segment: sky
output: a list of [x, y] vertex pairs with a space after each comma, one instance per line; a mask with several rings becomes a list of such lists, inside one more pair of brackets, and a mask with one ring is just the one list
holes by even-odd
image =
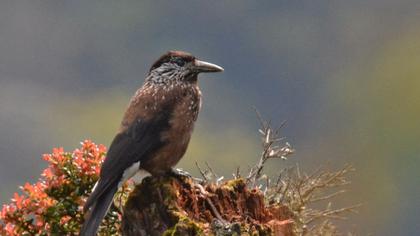
[[339, 168], [348, 163], [353, 164], [357, 171], [350, 176], [352, 182], [347, 193], [338, 200], [337, 205], [362, 203], [359, 213], [340, 223], [343, 230], [351, 230], [363, 235], [371, 233], [375, 235], [420, 235], [420, 208], [420, 173], [417, 169], [420, 165], [420, 125], [420, 79], [420, 2], [412, 0], [298, 1], [173, 1], [7, 1], [0, 1], [0, 196], [0, 202], [7, 202], [21, 184], [36, 181], [45, 165], [41, 157], [55, 147], [62, 147], [71, 152], [84, 138], [108, 145], [114, 136], [129, 99], [142, 83], [149, 67], [164, 52], [175, 49], [188, 51], [201, 59], [224, 66], [224, 73], [200, 76], [200, 84], [203, 94], [203, 107], [187, 154], [178, 166], [197, 174], [194, 164], [208, 162], [223, 175], [229, 176], [238, 165], [247, 166], [255, 163], [261, 150], [258, 132], [258, 120], [252, 107], [257, 108], [265, 118], [279, 125], [286, 120], [283, 134], [297, 151], [287, 162], [274, 162], [270, 169], [273, 173], [296, 162], [309, 173], [319, 166]]

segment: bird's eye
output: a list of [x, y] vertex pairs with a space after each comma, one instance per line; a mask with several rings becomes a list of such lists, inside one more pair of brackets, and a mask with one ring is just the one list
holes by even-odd
[[183, 59], [179, 58], [175, 58], [174, 60], [173, 58], [173, 62], [177, 64], [177, 65], [181, 67], [185, 65], [185, 61]]

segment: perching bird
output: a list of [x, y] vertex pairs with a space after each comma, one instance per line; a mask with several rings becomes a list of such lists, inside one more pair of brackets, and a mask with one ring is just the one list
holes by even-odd
[[99, 179], [84, 206], [86, 214], [85, 221], [80, 232], [80, 236], [91, 236], [95, 235], [112, 202], [115, 193], [121, 185], [139, 171], [146, 171], [152, 175], [164, 175], [171, 172], [173, 168], [185, 153], [201, 106], [201, 94], [197, 79], [199, 73], [206, 72], [222, 72], [223, 68], [214, 64], [198, 60], [191, 54], [180, 51], [170, 51], [158, 59], [151, 67], [143, 85], [133, 96], [125, 113], [118, 132], [111, 144], [101, 168]]

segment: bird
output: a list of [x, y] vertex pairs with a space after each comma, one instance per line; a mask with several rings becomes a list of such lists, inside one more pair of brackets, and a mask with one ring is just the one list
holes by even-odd
[[80, 231], [80, 236], [92, 236], [96, 234], [101, 223], [113, 201], [114, 195], [122, 184], [139, 172], [145, 173], [155, 176], [177, 173], [173, 168], [184, 155], [187, 149], [201, 106], [201, 99], [202, 95], [198, 83], [198, 77], [199, 73], [221, 72], [225, 69], [217, 65], [200, 60], [188, 52], [180, 51], [169, 51], [164, 54], [153, 64], [148, 72], [143, 84], [132, 97], [126, 110], [117, 133], [110, 146], [100, 169], [99, 178], [84, 205], [83, 210], [85, 214], [85, 219]]

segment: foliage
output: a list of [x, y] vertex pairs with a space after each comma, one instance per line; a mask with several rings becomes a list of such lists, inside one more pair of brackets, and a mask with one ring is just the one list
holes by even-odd
[[[295, 235], [339, 235], [338, 228], [330, 221], [334, 219], [346, 219], [345, 215], [349, 213], [355, 213], [360, 204], [341, 208], [336, 208], [332, 207], [332, 199], [346, 192], [342, 187], [350, 183], [346, 176], [355, 169], [351, 165], [347, 165], [336, 171], [331, 171], [321, 168], [310, 174], [302, 173], [298, 165], [283, 169], [274, 180], [263, 174], [264, 165], [271, 159], [277, 159], [286, 160], [288, 156], [294, 153], [294, 150], [289, 143], [283, 142], [284, 138], [280, 136], [280, 130], [284, 124], [284, 122], [279, 128], [273, 129], [270, 122], [265, 121], [257, 111], [261, 127], [259, 131], [261, 135], [262, 152], [258, 163], [250, 169], [247, 179], [247, 183], [251, 187], [255, 186], [264, 193], [264, 197], [267, 205], [274, 207], [279, 205], [284, 206], [293, 213], [290, 220], [294, 221], [293, 230]], [[326, 201], [326, 208], [318, 208]], [[238, 178], [240, 174], [235, 175]]]
[[[285, 168], [279, 172], [277, 178], [271, 178], [264, 173], [264, 168], [271, 159], [281, 160], [285, 160], [295, 151], [288, 142], [285, 142], [283, 137], [280, 136], [280, 130], [284, 124], [277, 128], [272, 128], [271, 123], [262, 119], [261, 115], [257, 112], [260, 123], [260, 127], [259, 132], [261, 136], [261, 143], [262, 149], [259, 161], [253, 166], [249, 170], [245, 180], [248, 188], [261, 191], [264, 195], [265, 204], [267, 209], [272, 209], [278, 207], [285, 207], [289, 213], [289, 219], [293, 224], [293, 235], [341, 235], [333, 221], [338, 219], [343, 220], [350, 213], [355, 213], [360, 204], [339, 208], [334, 208], [332, 202], [336, 197], [346, 192], [346, 190], [342, 188], [350, 183], [346, 176], [355, 169], [351, 165], [347, 165], [336, 171], [331, 171], [324, 168], [319, 168], [311, 174], [307, 174], [301, 171], [298, 165]], [[207, 182], [212, 181], [219, 185], [224, 178], [218, 176], [206, 162], [207, 169], [203, 170], [197, 165], [202, 175], [203, 179]], [[243, 179], [239, 166], [233, 175], [236, 180]]]
[[[224, 203], [229, 202], [260, 202], [258, 210], [252, 204], [244, 206], [239, 212], [251, 212], [265, 217], [255, 217], [253, 224], [258, 226], [269, 225], [270, 230], [290, 229], [286, 235], [338, 235], [339, 231], [331, 220], [344, 218], [343, 214], [355, 211], [358, 205], [336, 209], [332, 207], [331, 199], [345, 192], [342, 187], [348, 184], [347, 174], [354, 169], [349, 165], [337, 171], [329, 171], [320, 169], [309, 175], [302, 173], [298, 166], [283, 169], [275, 180], [264, 175], [264, 166], [272, 159], [284, 160], [295, 151], [279, 134], [279, 129], [272, 129], [269, 122], [263, 121], [260, 116], [261, 126], [262, 150], [260, 158], [256, 165], [250, 168], [246, 177], [242, 177], [239, 167], [234, 175], [234, 180], [223, 181], [223, 177], [219, 177], [206, 162], [207, 169], [203, 171], [197, 163], [202, 179], [190, 177], [191, 183], [179, 185], [175, 195], [185, 192], [184, 200], [191, 198], [190, 203], [198, 200], [197, 206], [208, 207], [197, 211], [205, 214], [211, 220], [207, 221], [196, 211], [185, 217], [172, 228], [186, 226], [184, 218], [195, 214], [191, 222], [196, 218], [207, 224], [219, 222], [221, 229], [233, 230], [238, 224], [247, 225], [252, 218], [248, 213], [244, 220], [237, 214], [238, 203], [233, 207]], [[15, 192], [11, 203], [3, 206], [0, 217], [0, 235], [77, 235], [83, 220], [83, 206], [99, 175], [100, 167], [106, 153], [105, 147], [87, 140], [81, 143], [81, 147], [71, 152], [64, 152], [63, 148], [54, 148], [51, 154], [43, 155], [49, 166], [44, 170], [38, 182], [31, 184], [27, 183], [21, 187], [21, 194]], [[145, 192], [151, 194], [152, 190], [144, 191], [136, 198], [136, 191], [132, 191], [132, 185], [126, 184], [117, 194], [113, 204], [99, 230], [99, 235], [114, 235], [119, 234], [123, 217], [121, 208], [125, 205], [130, 193], [132, 193], [131, 202], [140, 203], [136, 200], [146, 196]], [[132, 212], [136, 219], [143, 214], [147, 218], [153, 214], [145, 214], [146, 205]], [[241, 191], [222, 194], [220, 198], [216, 195], [232, 189], [242, 189]], [[182, 204], [176, 203], [181, 206], [179, 212], [190, 212]], [[319, 209], [319, 203], [327, 201], [326, 207]], [[259, 200], [249, 200], [256, 193]], [[232, 187], [242, 182], [243, 188]], [[244, 200], [239, 200], [241, 194], [245, 194]], [[227, 195], [236, 200], [227, 201]], [[203, 227], [195, 231], [206, 232]], [[137, 186], [137, 188], [144, 187], [148, 183]], [[152, 200], [160, 199], [157, 197], [148, 197]], [[188, 192], [186, 186], [191, 186]], [[242, 219], [238, 222], [232, 219]]]
[[[83, 216], [82, 207], [94, 184], [98, 178], [101, 164], [104, 158], [106, 151], [105, 146], [96, 144], [88, 140], [81, 143], [81, 147], [71, 152], [66, 152], [61, 148], [54, 148], [51, 154], [44, 154], [43, 159], [48, 162], [48, 166], [43, 172], [38, 182], [33, 184], [27, 183], [21, 186], [21, 194], [15, 192], [10, 204], [3, 205], [0, 217], [0, 231], [2, 235], [76, 235], [83, 220]], [[100, 231], [101, 235], [108, 235], [117, 233], [119, 229], [119, 224], [121, 217], [120, 211], [114, 205], [111, 209], [106, 218]], [[128, 192], [128, 188], [123, 188], [120, 193]]]

